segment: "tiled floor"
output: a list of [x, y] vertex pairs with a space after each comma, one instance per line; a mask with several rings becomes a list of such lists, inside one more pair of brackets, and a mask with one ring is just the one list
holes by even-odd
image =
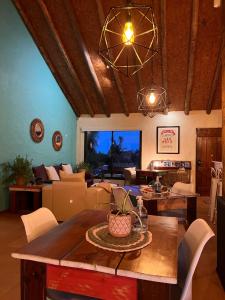
[[[10, 257], [10, 253], [14, 251], [26, 243], [25, 235], [23, 226], [19, 216], [8, 213], [0, 213], [0, 246], [0, 300], [20, 300], [19, 273], [19, 261]], [[214, 238], [209, 241], [202, 254], [201, 258], [194, 276], [193, 285], [193, 300], [225, 300], [225, 293], [221, 285], [216, 272], [216, 239]], [[198, 217], [208, 219], [207, 213], [208, 203], [208, 198], [198, 198]], [[182, 225], [179, 225], [179, 238], [181, 239], [184, 233], [184, 229]], [[215, 230], [214, 226], [211, 227]]]

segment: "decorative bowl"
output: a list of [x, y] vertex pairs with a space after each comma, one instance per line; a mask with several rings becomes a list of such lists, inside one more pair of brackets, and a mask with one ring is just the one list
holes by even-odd
[[152, 197], [155, 193], [153, 189], [149, 187], [143, 187], [145, 188], [140, 188], [140, 191], [144, 198], [148, 199], [152, 198]]

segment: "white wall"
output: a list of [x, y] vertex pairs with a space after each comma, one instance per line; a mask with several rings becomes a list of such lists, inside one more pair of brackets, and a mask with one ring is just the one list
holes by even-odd
[[[169, 159], [176, 160], [190, 160], [192, 163], [192, 180], [195, 184], [195, 172], [196, 150], [196, 128], [213, 128], [222, 127], [222, 115], [221, 110], [213, 110], [209, 116], [205, 111], [192, 111], [189, 115], [185, 115], [184, 112], [169, 112], [168, 115], [158, 115], [153, 118], [145, 117], [139, 113], [135, 114], [132, 114], [128, 117], [122, 114], [114, 114], [109, 118], [101, 116], [92, 118], [90, 117], [79, 117], [77, 124], [77, 161], [82, 161], [84, 157], [84, 131], [115, 130], [142, 130], [142, 168], [146, 168], [151, 160], [156, 159], [160, 159], [165, 160]], [[180, 154], [156, 154], [156, 126], [180, 126]]]

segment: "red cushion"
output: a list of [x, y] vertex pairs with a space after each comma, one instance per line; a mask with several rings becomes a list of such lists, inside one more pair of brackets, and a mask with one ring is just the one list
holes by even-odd
[[32, 168], [33, 172], [35, 178], [39, 178], [39, 179], [44, 182], [49, 180], [48, 179], [48, 178], [46, 170], [44, 164], [41, 165], [36, 167], [34, 167]]

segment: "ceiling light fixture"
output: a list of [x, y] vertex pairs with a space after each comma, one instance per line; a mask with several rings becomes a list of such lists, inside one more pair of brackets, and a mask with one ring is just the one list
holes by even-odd
[[166, 102], [166, 91], [163, 87], [159, 86], [152, 85], [150, 88], [143, 88], [137, 93], [138, 109], [140, 111], [145, 115], [149, 116], [151, 118], [155, 116], [157, 114], [167, 114], [168, 110]]
[[153, 10], [150, 6], [141, 5], [129, 3], [125, 6], [112, 7], [109, 12], [104, 23], [99, 44], [99, 53], [111, 67], [121, 72], [129, 77], [133, 75], [143, 67], [158, 51], [158, 29], [155, 20]]

